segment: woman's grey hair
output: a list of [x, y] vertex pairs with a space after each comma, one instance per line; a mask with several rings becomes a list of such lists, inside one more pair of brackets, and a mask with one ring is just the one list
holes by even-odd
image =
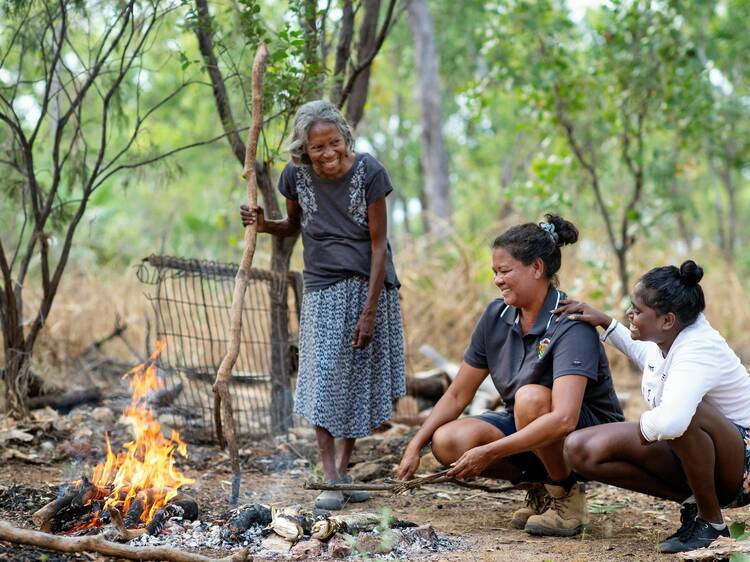
[[315, 100], [302, 105], [298, 110], [295, 117], [293, 134], [288, 147], [292, 162], [296, 165], [303, 164], [307, 165], [311, 164], [307, 151], [308, 134], [312, 126], [319, 122], [327, 122], [335, 125], [344, 139], [347, 151], [352, 152], [354, 148], [354, 137], [351, 127], [336, 106], [324, 100]]

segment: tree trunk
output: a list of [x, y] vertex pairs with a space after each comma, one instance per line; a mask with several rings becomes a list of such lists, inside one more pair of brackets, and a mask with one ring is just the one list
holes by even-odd
[[434, 24], [425, 0], [411, 0], [408, 4], [408, 17], [414, 43], [415, 63], [419, 81], [419, 93], [421, 109], [422, 141], [421, 156], [429, 222], [430, 234], [442, 236], [451, 225], [451, 215], [450, 190], [448, 166], [448, 156], [445, 149], [442, 128], [441, 105], [439, 73], [439, 60], [435, 42]]
[[629, 293], [630, 285], [628, 267], [627, 259], [628, 247], [624, 246], [616, 248], [616, 252], [618, 267], [618, 273], [621, 284], [621, 295], [624, 300], [629, 299]]
[[333, 82], [331, 90], [330, 100], [335, 103], [340, 99], [346, 74], [346, 67], [351, 55], [351, 45], [353, 40], [354, 26], [354, 12], [352, 0], [344, 0], [342, 10], [341, 27], [339, 31], [339, 40], [337, 46], [333, 74]]
[[[359, 61], [366, 59], [376, 47], [377, 29], [381, 0], [363, 0], [364, 8], [363, 19], [359, 29], [359, 35], [357, 55]], [[356, 128], [363, 115], [369, 88], [370, 64], [357, 77], [348, 98], [346, 116], [352, 128]]]
[[[280, 237], [274, 236], [272, 241], [271, 270], [277, 272], [281, 275], [278, 281], [272, 282], [270, 287], [271, 321], [271, 429], [274, 434], [284, 434], [292, 425], [292, 410], [293, 404], [291, 388], [291, 364], [288, 321], [289, 314], [288, 299], [288, 280], [286, 276], [290, 269], [290, 259], [298, 237]], [[264, 201], [275, 200], [268, 164], [263, 165], [264, 173], [259, 179], [259, 185], [265, 196]], [[269, 208], [269, 217], [276, 220], [282, 216], [277, 204]]]

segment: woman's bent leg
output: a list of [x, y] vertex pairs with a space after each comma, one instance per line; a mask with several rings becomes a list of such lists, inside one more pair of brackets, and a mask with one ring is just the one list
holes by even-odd
[[736, 426], [727, 420], [716, 408], [705, 403], [700, 403], [684, 435], [666, 442], [671, 449], [681, 460], [683, 469], [698, 506], [699, 516], [708, 522], [722, 523], [721, 505], [729, 504], [735, 497], [740, 488], [744, 469], [744, 444]]
[[[514, 414], [517, 429], [520, 430], [538, 418], [550, 412], [552, 408], [552, 398], [551, 389], [541, 385], [531, 384], [520, 387], [515, 395]], [[570, 471], [565, 462], [563, 454], [564, 438], [560, 440], [533, 451], [543, 463], [551, 479], [557, 481], [562, 481], [570, 475]]]
[[[501, 431], [488, 422], [472, 418], [464, 418], [447, 423], [435, 431], [432, 440], [432, 451], [437, 460], [447, 467], [457, 460], [468, 450], [500, 439], [506, 436]], [[482, 476], [517, 481], [522, 475], [522, 469], [505, 460], [501, 460], [489, 465]]]
[[640, 430], [638, 424], [633, 422], [618, 422], [598, 425], [575, 431], [568, 436], [565, 441], [564, 451], [567, 462], [574, 471], [589, 479], [598, 481], [661, 498], [680, 502], [691, 494], [684, 474], [678, 466], [668, 445], [664, 441], [643, 445], [640, 440]]

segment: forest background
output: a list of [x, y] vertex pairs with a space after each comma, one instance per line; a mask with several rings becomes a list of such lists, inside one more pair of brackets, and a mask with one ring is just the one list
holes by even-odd
[[[670, 1], [291, 0], [5, 1], [0, 2], [0, 314], [4, 344], [0, 355], [8, 412], [24, 408], [17, 398], [29, 369], [59, 386], [70, 358], [113, 328], [116, 317], [127, 323], [130, 345], [141, 346], [151, 312], [133, 267], [151, 253], [237, 263], [243, 248], [238, 208], [245, 196], [240, 163], [249, 115], [250, 67], [258, 41], [267, 41], [272, 52], [265, 87], [265, 126], [258, 157], [264, 206], [273, 214], [284, 203], [272, 188], [287, 159], [285, 147], [295, 109], [308, 100], [324, 97], [338, 103], [356, 127], [357, 149], [370, 152], [385, 164], [395, 187], [389, 202], [389, 234], [401, 280], [410, 370], [426, 365], [417, 348], [427, 342], [452, 360], [459, 360], [480, 312], [497, 293], [491, 282], [490, 245], [493, 237], [515, 223], [540, 220], [546, 212], [559, 213], [580, 227], [580, 243], [564, 250], [561, 288], [621, 316], [633, 282], [650, 267], [693, 259], [704, 267], [709, 319], [727, 338], [747, 364], [750, 359], [750, 307], [747, 298], [750, 174], [750, 39], [745, 24], [750, 18], [750, 0]], [[282, 244], [260, 236], [256, 267], [301, 270], [301, 244]]]

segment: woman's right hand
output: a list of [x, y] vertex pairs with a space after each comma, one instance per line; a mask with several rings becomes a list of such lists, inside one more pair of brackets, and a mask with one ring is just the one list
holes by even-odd
[[246, 205], [241, 205], [240, 210], [241, 217], [243, 226], [246, 227], [257, 223], [257, 232], [266, 232], [266, 226], [263, 208], [259, 206], [251, 209]]
[[413, 450], [411, 446], [407, 446], [406, 450], [396, 471], [397, 480], [411, 480], [419, 467], [420, 459], [419, 450]]
[[564, 299], [559, 302], [560, 306], [551, 312], [558, 315], [558, 321], [566, 316], [571, 320], [585, 322], [595, 327], [599, 326], [605, 329], [611, 324], [612, 318], [606, 314], [585, 303], [576, 301], [571, 299]]

